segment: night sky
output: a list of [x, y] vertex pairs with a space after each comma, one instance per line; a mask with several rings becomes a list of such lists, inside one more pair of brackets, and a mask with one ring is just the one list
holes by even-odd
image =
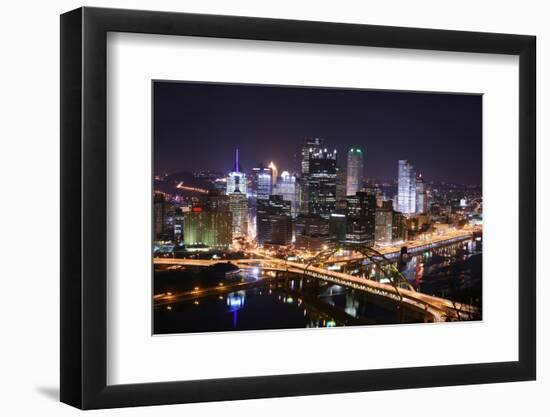
[[348, 148], [361, 147], [364, 151], [365, 176], [369, 178], [392, 180], [397, 177], [397, 160], [408, 159], [427, 181], [441, 181], [480, 185], [482, 168], [482, 97], [478, 95], [441, 94], [338, 89], [174, 82], [154, 81], [154, 170], [156, 174], [208, 169], [225, 173], [231, 169], [234, 159], [235, 148], [239, 148], [241, 166], [246, 172], [261, 162], [266, 164], [273, 160], [280, 170], [296, 171], [296, 162], [304, 137], [319, 137], [324, 139], [326, 148], [338, 150], [339, 164], [344, 165]]

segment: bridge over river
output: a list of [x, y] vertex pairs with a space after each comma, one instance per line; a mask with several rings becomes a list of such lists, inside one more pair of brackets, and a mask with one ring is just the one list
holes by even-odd
[[388, 284], [342, 272], [329, 270], [323, 267], [304, 263], [287, 261], [283, 259], [263, 257], [251, 259], [215, 260], [164, 258], [155, 258], [153, 262], [157, 265], [210, 266], [220, 263], [231, 263], [241, 269], [260, 268], [266, 271], [289, 272], [329, 282], [381, 297], [388, 301], [421, 313], [427, 321], [436, 322], [470, 320], [480, 314], [478, 309], [470, 305], [418, 292], [411, 287], [405, 288], [394, 283]]

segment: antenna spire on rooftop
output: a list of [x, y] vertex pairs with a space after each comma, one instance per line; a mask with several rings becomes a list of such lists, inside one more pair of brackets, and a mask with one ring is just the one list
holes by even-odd
[[239, 157], [239, 150], [237, 147], [235, 154], [235, 163], [234, 172], [240, 172]]

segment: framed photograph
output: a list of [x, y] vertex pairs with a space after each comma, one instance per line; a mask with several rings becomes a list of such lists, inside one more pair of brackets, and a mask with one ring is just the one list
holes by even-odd
[[61, 15], [61, 402], [86, 409], [534, 380], [536, 375], [535, 37], [531, 36], [84, 7]]

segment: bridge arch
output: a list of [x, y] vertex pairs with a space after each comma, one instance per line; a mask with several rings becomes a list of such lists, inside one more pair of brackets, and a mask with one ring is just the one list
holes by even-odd
[[312, 258], [308, 260], [306, 269], [312, 265], [316, 265], [324, 263], [330, 259], [336, 252], [343, 250], [354, 251], [363, 254], [363, 259], [367, 259], [375, 265], [390, 282], [395, 289], [404, 288], [413, 291], [417, 291], [414, 287], [390, 260], [383, 254], [369, 246], [365, 245], [345, 244], [340, 244], [322, 251]]

